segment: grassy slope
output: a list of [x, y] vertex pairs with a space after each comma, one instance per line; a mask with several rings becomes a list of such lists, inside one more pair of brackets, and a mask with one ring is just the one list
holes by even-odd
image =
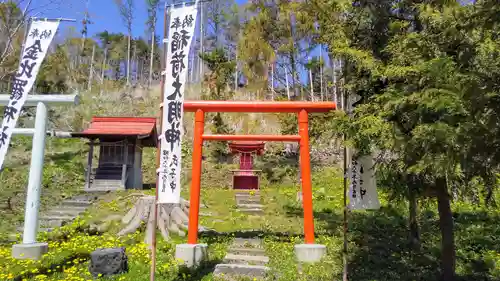
[[[294, 260], [293, 245], [302, 242], [302, 213], [296, 199], [297, 185], [265, 185], [262, 190], [265, 207], [265, 216], [252, 218], [238, 212], [235, 208], [234, 193], [230, 190], [214, 184], [205, 184], [201, 196], [209, 208], [202, 212], [210, 212], [213, 216], [201, 217], [201, 224], [215, 229], [222, 234], [202, 236], [200, 240], [209, 244], [209, 263], [198, 272], [181, 271], [173, 257], [175, 243], [186, 242], [184, 237], [174, 237], [171, 242], [159, 241], [158, 280], [216, 280], [210, 274], [215, 264], [221, 261], [230, 242], [236, 236], [258, 235], [264, 239], [274, 277], [268, 280], [341, 280], [342, 264], [341, 260], [342, 244], [341, 179], [338, 172], [332, 169], [325, 169], [314, 172], [315, 211], [317, 242], [328, 246], [328, 254], [324, 261], [313, 266], [304, 266], [300, 272]], [[383, 209], [376, 211], [351, 212], [349, 226], [349, 280], [409, 280], [435, 280], [439, 266], [439, 233], [435, 206], [429, 206], [422, 211], [419, 220], [422, 227], [422, 249], [418, 252], [411, 252], [406, 242], [406, 210], [398, 204], [390, 204], [383, 198]], [[119, 239], [114, 234], [120, 228], [116, 224], [110, 232], [100, 236], [91, 236], [72, 231], [73, 227], [67, 227], [66, 240], [51, 243], [52, 249], [51, 254], [39, 263], [14, 261], [8, 258], [10, 254], [8, 245], [0, 249], [0, 264], [6, 264], [0, 271], [0, 278], [27, 274], [37, 267], [35, 276], [43, 272], [51, 280], [73, 280], [90, 279], [87, 273], [89, 251], [101, 247], [125, 246], [129, 255], [130, 270], [128, 274], [117, 276], [110, 280], [148, 280], [149, 263], [146, 249], [143, 243], [143, 233], [138, 233]], [[458, 257], [458, 271], [464, 280], [498, 280], [500, 273], [498, 267], [500, 260], [500, 248], [497, 240], [500, 235], [500, 227], [497, 223], [500, 213], [455, 203], [456, 230]], [[123, 214], [128, 208], [119, 207], [126, 193], [111, 197], [84, 219], [98, 221], [112, 214]], [[44, 268], [51, 264], [61, 264], [58, 269], [56, 265], [49, 273]], [[206, 177], [205, 182], [215, 181], [215, 177]], [[184, 197], [188, 196], [187, 185], [184, 189]], [[219, 178], [218, 182], [223, 182], [226, 178]], [[41, 235], [41, 239], [47, 239], [46, 235]], [[80, 253], [78, 260], [74, 253]], [[33, 276], [30, 280], [40, 280]]]

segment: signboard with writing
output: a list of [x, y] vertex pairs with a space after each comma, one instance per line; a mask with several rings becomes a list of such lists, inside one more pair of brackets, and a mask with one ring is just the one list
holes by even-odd
[[376, 188], [376, 182], [374, 164], [373, 159], [371, 155], [364, 155], [362, 156], [353, 156], [351, 160], [350, 171], [349, 202], [348, 209], [380, 209], [380, 204]]
[[42, 63], [45, 57], [48, 48], [56, 32], [59, 25], [59, 21], [32, 21], [26, 37], [25, 44], [21, 54], [21, 58], [17, 73], [13, 76], [11, 93], [9, 102], [5, 108], [1, 127], [0, 128], [0, 169], [1, 169], [11, 140], [12, 132], [15, 127], [21, 111], [29, 93], [33, 86]]
[[174, 8], [172, 8], [169, 26], [168, 46], [166, 58], [166, 63], [163, 108], [163, 115], [161, 145], [161, 158], [159, 170], [158, 199], [158, 203], [180, 203], [181, 173], [181, 146], [183, 131], [182, 132], [184, 92], [188, 69], [188, 57], [195, 28], [197, 13], [197, 5]]

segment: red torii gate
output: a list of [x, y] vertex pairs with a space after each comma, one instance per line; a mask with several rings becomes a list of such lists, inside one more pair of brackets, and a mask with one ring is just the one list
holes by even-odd
[[[192, 179], [190, 191], [190, 207], [188, 231], [188, 244], [196, 245], [198, 238], [199, 210], [200, 202], [201, 173], [202, 163], [202, 149], [203, 141], [295, 141], [300, 143], [300, 161], [302, 185], [304, 218], [304, 232], [306, 244], [314, 244], [314, 225], [312, 195], [311, 170], [310, 161], [308, 123], [308, 113], [325, 113], [336, 109], [336, 104], [333, 102], [297, 102], [239, 101], [184, 101], [184, 112], [195, 112], [194, 139], [193, 145], [192, 168]], [[299, 135], [204, 135], [205, 112], [272, 113], [294, 113], [298, 115], [298, 119]]]

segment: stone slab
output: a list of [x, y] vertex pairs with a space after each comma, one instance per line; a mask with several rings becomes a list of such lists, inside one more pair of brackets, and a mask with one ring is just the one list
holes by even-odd
[[262, 278], [266, 277], [269, 268], [265, 266], [253, 265], [226, 264], [219, 264], [215, 266], [214, 275], [219, 276], [223, 275], [236, 276], [246, 276], [252, 278]]
[[243, 209], [262, 209], [263, 207], [263, 205], [261, 204], [237, 204], [237, 207]]
[[238, 199], [237, 197], [236, 201], [237, 205], [244, 204], [261, 204], [261, 200], [259, 199], [252, 199], [250, 198], [246, 199], [248, 198]]
[[84, 200], [66, 200], [62, 201], [61, 205], [68, 206], [80, 206], [87, 207], [91, 205], [92, 203], [92, 201]]
[[261, 256], [241, 255], [232, 254], [228, 253], [225, 257], [223, 261], [224, 263], [231, 264], [235, 264], [256, 265], [265, 265], [269, 262], [269, 258], [265, 256]]
[[202, 262], [206, 261], [208, 257], [208, 244], [180, 244], [176, 246], [175, 258], [182, 261], [187, 268], [191, 268], [199, 266]]
[[65, 222], [65, 220], [40, 220], [39, 222], [39, 226], [47, 228], [61, 227]]
[[298, 244], [300, 245], [295, 245], [295, 253], [296, 257], [299, 262], [308, 263], [312, 263], [319, 262], [323, 257], [326, 253], [327, 250], [325, 245], [317, 244]]
[[262, 247], [262, 241], [261, 239], [253, 238], [235, 238], [233, 242], [233, 246], [236, 247], [243, 248], [258, 248]]
[[41, 220], [57, 220], [68, 221], [73, 220], [77, 217], [69, 214], [63, 215], [62, 214], [58, 215], [51, 215], [47, 214], [40, 217]]
[[42, 258], [42, 256], [48, 252], [48, 244], [46, 243], [33, 243], [29, 244], [17, 244], [13, 245], [12, 250], [12, 254], [13, 258], [18, 259], [25, 259], [38, 260]]
[[85, 210], [66, 209], [50, 209], [47, 213], [46, 211], [46, 215], [51, 216], [60, 216], [75, 217], [85, 212]]
[[251, 215], [260, 215], [264, 214], [263, 210], [259, 208], [240, 208], [242, 209], [237, 209], [241, 212]]
[[238, 247], [233, 247], [229, 249], [228, 252], [229, 253], [237, 255], [242, 255], [261, 256], [265, 256], [265, 252], [264, 249], [258, 248]]

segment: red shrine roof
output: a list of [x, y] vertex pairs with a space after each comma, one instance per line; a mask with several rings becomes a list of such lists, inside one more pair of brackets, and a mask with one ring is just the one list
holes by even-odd
[[89, 127], [80, 133], [73, 133], [73, 136], [78, 137], [82, 137], [92, 139], [122, 139], [126, 137], [133, 137], [137, 139], [141, 139], [143, 141], [143, 145], [152, 147], [156, 146], [157, 141], [156, 118], [152, 117], [97, 117], [93, 116]]
[[232, 153], [240, 153], [245, 152], [250, 153], [255, 152], [258, 154], [262, 154], [264, 150], [265, 144], [265, 142], [255, 141], [233, 141], [228, 143]]

